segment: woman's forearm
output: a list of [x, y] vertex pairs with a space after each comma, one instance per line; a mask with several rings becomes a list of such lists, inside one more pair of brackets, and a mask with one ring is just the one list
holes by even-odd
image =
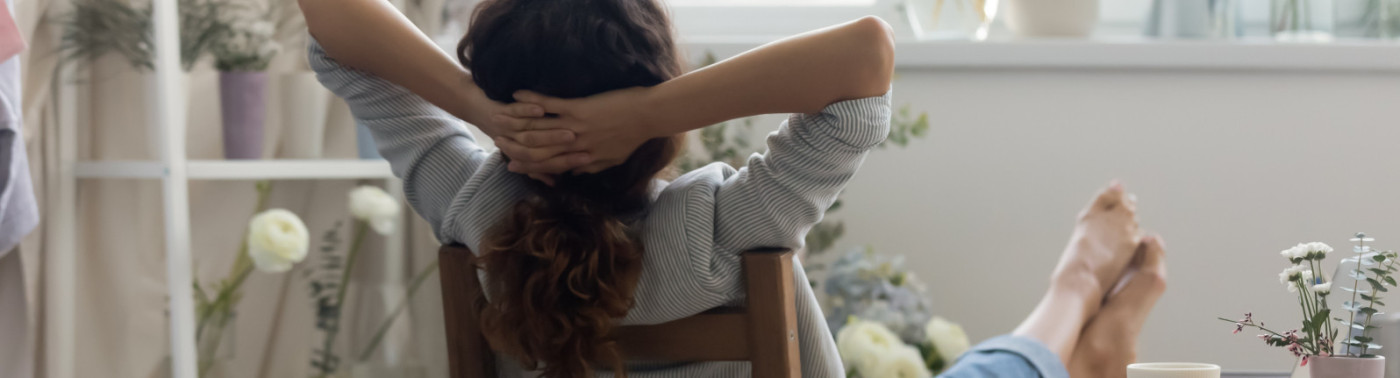
[[471, 109], [472, 91], [478, 91], [468, 72], [456, 63], [454, 59], [440, 49], [393, 6], [384, 0], [299, 0], [310, 31], [328, 55], [342, 64], [365, 71], [404, 87], [450, 113], [471, 123], [481, 125], [484, 121], [481, 115]]
[[651, 125], [667, 125], [657, 132], [658, 136], [684, 132], [726, 120], [753, 115], [779, 113], [815, 113], [833, 102], [881, 95], [888, 91], [893, 73], [894, 46], [892, 34], [887, 24], [875, 17], [867, 17], [856, 21], [810, 32], [777, 41], [653, 87], [649, 94], [648, 119], [654, 121]]

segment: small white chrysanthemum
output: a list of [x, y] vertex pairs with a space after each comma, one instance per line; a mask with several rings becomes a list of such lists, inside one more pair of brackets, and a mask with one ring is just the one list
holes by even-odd
[[955, 361], [970, 348], [970, 342], [963, 328], [959, 325], [936, 315], [925, 325], [925, 336], [948, 366]]
[[864, 375], [873, 371], [882, 363], [881, 359], [904, 345], [897, 335], [881, 324], [857, 319], [850, 322], [837, 333], [836, 341], [839, 353], [845, 366], [849, 369], [853, 368]]
[[349, 194], [349, 205], [350, 211], [355, 218], [366, 222], [378, 233], [386, 235], [393, 232], [395, 222], [399, 214], [400, 208], [398, 201], [383, 190], [374, 186], [361, 186], [352, 190]]
[[1305, 255], [1306, 251], [1305, 252], [1306, 246], [1301, 243], [1289, 248], [1284, 250], [1280, 252], [1280, 255], [1291, 262], [1296, 264], [1300, 262], [1303, 255]]
[[1302, 271], [1305, 269], [1300, 265], [1295, 265], [1283, 270], [1279, 275], [1280, 282], [1285, 285], [1290, 292], [1296, 292], [1296, 282], [1302, 278]]
[[1327, 254], [1332, 252], [1333, 248], [1326, 244], [1321, 242], [1313, 242], [1307, 244], [1306, 258], [1317, 260], [1321, 260], [1325, 258]]
[[1329, 294], [1332, 286], [1332, 282], [1321, 283], [1313, 286], [1312, 291], [1317, 294], [1325, 296]]
[[860, 376], [874, 378], [926, 378], [931, 376], [922, 357], [917, 349], [906, 345], [899, 345], [887, 354], [881, 356], [877, 365], [870, 370], [862, 370]]
[[255, 215], [250, 221], [247, 242], [249, 255], [259, 270], [272, 273], [284, 272], [291, 269], [293, 265], [305, 259], [309, 245], [309, 234], [305, 225], [297, 215], [285, 209], [271, 209]]

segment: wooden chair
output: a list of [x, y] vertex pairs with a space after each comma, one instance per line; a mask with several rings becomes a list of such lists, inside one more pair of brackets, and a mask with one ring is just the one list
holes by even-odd
[[[701, 361], [751, 361], [753, 377], [800, 377], [800, 365], [792, 261], [794, 252], [787, 250], [762, 250], [743, 253], [743, 263], [748, 285], [746, 308], [722, 308], [659, 325], [617, 327], [613, 332], [627, 360], [684, 362]], [[459, 246], [445, 246], [440, 249], [439, 258], [451, 378], [495, 377], [494, 354], [481, 332], [479, 316], [485, 303], [475, 263], [475, 256], [469, 249]]]

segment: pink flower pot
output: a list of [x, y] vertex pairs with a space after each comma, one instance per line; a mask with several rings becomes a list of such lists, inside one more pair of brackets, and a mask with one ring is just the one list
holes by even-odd
[[1312, 356], [1308, 361], [1310, 376], [1314, 378], [1384, 378], [1385, 362], [1385, 357], [1367, 358], [1339, 357], [1326, 357]]

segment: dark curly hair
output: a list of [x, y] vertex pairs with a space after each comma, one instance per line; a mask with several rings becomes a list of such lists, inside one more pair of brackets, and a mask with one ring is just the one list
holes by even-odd
[[[482, 239], [480, 267], [486, 273], [491, 301], [485, 306], [481, 327], [492, 346], [531, 369], [541, 369], [545, 377], [591, 377], [596, 363], [626, 376], [619, 349], [608, 336], [616, 321], [629, 311], [640, 272], [643, 250], [638, 227], [652, 194], [655, 180], [679, 154], [683, 135], [645, 141], [623, 164], [595, 174], [562, 175], [553, 187], [533, 182], [530, 194]], [[656, 85], [679, 75], [682, 69], [666, 12], [655, 0], [486, 0], [475, 9], [471, 26], [458, 47], [458, 58], [473, 74], [474, 81], [493, 100], [509, 103], [515, 90], [528, 90], [563, 98], [581, 97], [621, 88]]]

